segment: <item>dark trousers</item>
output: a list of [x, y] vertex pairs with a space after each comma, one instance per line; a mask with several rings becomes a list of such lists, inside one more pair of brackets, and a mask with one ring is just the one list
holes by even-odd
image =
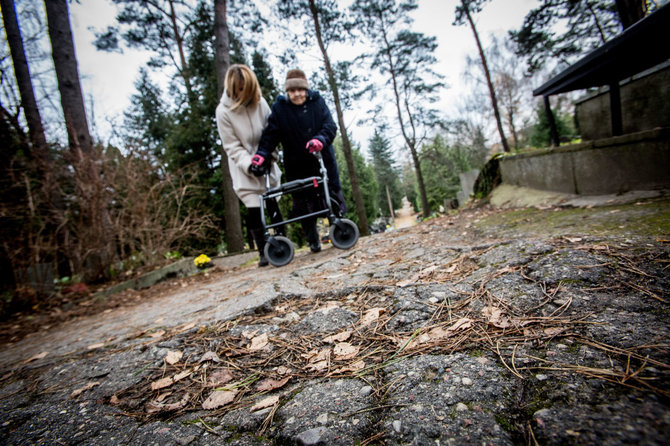
[[318, 219], [314, 218], [310, 218], [302, 220], [301, 219], [301, 223], [307, 242], [311, 245], [317, 244], [319, 241], [319, 236], [316, 223]]
[[[266, 216], [261, 215], [260, 207], [250, 207], [248, 210], [248, 214], [246, 220], [247, 227], [251, 230], [262, 230], [263, 226], [263, 220]], [[265, 207], [272, 223], [279, 223], [283, 218], [276, 200], [272, 199], [265, 201]], [[277, 228], [279, 232], [283, 232], [283, 226]]]

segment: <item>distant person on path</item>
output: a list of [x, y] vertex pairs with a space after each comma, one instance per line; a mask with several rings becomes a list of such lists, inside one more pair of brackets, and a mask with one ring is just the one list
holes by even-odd
[[[268, 262], [264, 255], [265, 240], [260, 207], [259, 195], [265, 192], [265, 179], [251, 174], [252, 158], [256, 152], [261, 135], [270, 114], [270, 108], [261, 94], [260, 86], [254, 72], [248, 66], [236, 64], [229, 67], [224, 84], [224, 91], [216, 110], [217, 125], [223, 148], [228, 158], [230, 173], [235, 193], [248, 209], [246, 223], [260, 254], [259, 266], [266, 266]], [[265, 168], [269, 170], [271, 188], [280, 184], [281, 172], [277, 164], [270, 159]], [[272, 221], [281, 221], [282, 219], [276, 200], [267, 200], [267, 209]]]
[[[267, 126], [262, 134], [254, 163], [261, 166], [272, 155], [280, 142], [283, 149], [283, 162], [288, 181], [320, 175], [319, 163], [313, 153], [321, 152], [328, 175], [328, 184], [331, 195], [340, 203], [340, 207], [344, 212], [344, 203], [338, 169], [332, 144], [337, 132], [337, 127], [324, 100], [318, 92], [310, 89], [304, 71], [294, 68], [287, 73], [285, 85], [287, 96], [279, 95], [272, 107]], [[315, 188], [293, 193], [293, 216], [306, 215], [325, 208], [324, 201]], [[312, 252], [320, 252], [321, 246], [315, 218], [301, 220], [302, 227]]]

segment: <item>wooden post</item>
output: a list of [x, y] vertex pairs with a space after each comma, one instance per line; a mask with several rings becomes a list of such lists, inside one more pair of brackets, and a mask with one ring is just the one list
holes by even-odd
[[612, 136], [617, 136], [622, 135], [622, 115], [621, 106], [620, 89], [618, 81], [612, 81], [609, 86], [610, 109], [611, 117], [611, 124]]
[[385, 188], [386, 188], [386, 192], [388, 203], [388, 205], [390, 210], [390, 214], [392, 219], [395, 219], [394, 210], [392, 204], [392, 202], [388, 187], [388, 185], [386, 185]]
[[545, 109], [550, 129], [550, 134], [553, 146], [558, 147], [560, 143], [559, 137], [556, 125], [549, 101], [549, 96], [543, 96]]

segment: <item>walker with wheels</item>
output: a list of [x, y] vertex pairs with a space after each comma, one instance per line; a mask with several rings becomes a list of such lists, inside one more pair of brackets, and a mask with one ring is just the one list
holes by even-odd
[[[264, 249], [264, 255], [273, 266], [277, 267], [286, 265], [292, 261], [295, 251], [293, 243], [286, 236], [270, 234], [269, 229], [276, 228], [283, 225], [314, 217], [327, 217], [329, 224], [329, 237], [334, 247], [341, 249], [349, 249], [355, 245], [359, 237], [359, 230], [354, 222], [341, 216], [339, 205], [335, 199], [331, 198], [328, 186], [328, 175], [320, 152], [313, 153], [317, 158], [319, 163], [321, 176], [316, 176], [295, 180], [281, 184], [274, 188], [270, 188], [270, 182], [269, 175], [265, 175], [266, 183], [266, 192], [260, 195], [260, 211], [266, 243]], [[265, 216], [265, 200], [277, 199], [284, 195], [312, 188], [318, 188], [322, 186], [325, 198], [325, 208], [319, 211], [278, 222], [267, 224]]]

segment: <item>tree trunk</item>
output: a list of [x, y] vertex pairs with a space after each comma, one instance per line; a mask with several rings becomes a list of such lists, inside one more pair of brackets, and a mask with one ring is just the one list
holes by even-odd
[[467, 19], [471, 27], [478, 48], [490, 95], [491, 103], [493, 108], [496, 121], [504, 152], [509, 152], [510, 150], [503, 128], [499, 109], [496, 98], [495, 91], [491, 78], [486, 59], [475, 25], [470, 14], [468, 5], [464, 2], [462, 4], [466, 14]]
[[36, 101], [32, 82], [20, 31], [13, 0], [0, 0], [0, 4], [8, 42], [11, 53], [15, 75], [29, 131], [29, 135], [33, 151], [33, 158], [37, 160], [39, 168], [42, 174], [46, 174], [48, 170], [48, 148], [40, 113]]
[[80, 212], [77, 224], [77, 249], [70, 255], [76, 264], [76, 269], [81, 273], [86, 281], [94, 280], [106, 276], [114, 254], [113, 246], [109, 232], [110, 224], [106, 206], [106, 188], [100, 174], [100, 164], [90, 135], [79, 77], [68, 13], [67, 0], [49, 0], [45, 2], [51, 47], [68, 137]]
[[393, 87], [394, 99], [399, 123], [403, 137], [411, 153], [420, 194], [422, 206], [422, 213], [424, 218], [429, 218], [431, 211], [428, 200], [418, 155], [416, 148], [416, 143], [415, 134], [411, 137], [407, 134], [407, 130], [402, 116], [400, 96], [398, 90], [398, 82], [396, 77], [396, 73], [390, 51], [391, 45], [387, 37], [385, 30], [383, 30], [383, 37], [385, 45], [388, 65]]
[[57, 246], [56, 251], [56, 260], [60, 275], [70, 275], [68, 257], [68, 250], [65, 244], [68, 229], [65, 219], [65, 207], [61, 191], [55, 183], [55, 173], [50, 161], [49, 150], [39, 109], [36, 101], [28, 63], [26, 57], [13, 0], [0, 0], [0, 4], [18, 86], [25, 116], [29, 131], [29, 138], [32, 145], [32, 157], [37, 163], [38, 174], [42, 181], [42, 186], [48, 205], [48, 214], [43, 216], [47, 226], [47, 230], [55, 236]]
[[309, 5], [314, 23], [317, 40], [319, 48], [322, 54], [331, 90], [333, 94], [339, 126], [341, 131], [343, 150], [349, 175], [359, 223], [359, 228], [360, 234], [364, 236], [369, 235], [368, 223], [365, 208], [353, 159], [352, 149], [345, 124], [337, 85], [330, 61], [322, 39], [321, 29], [318, 17], [318, 12], [314, 0], [309, 0]]
[[422, 203], [423, 211], [422, 209], [423, 218], [429, 218], [431, 210], [428, 202], [427, 195], [422, 173], [420, 166], [420, 162], [417, 150], [413, 144], [409, 145], [410, 151], [415, 168], [415, 173], [417, 177], [417, 181], [419, 186], [420, 195]]
[[184, 48], [184, 39], [178, 27], [176, 13], [174, 9], [174, 2], [169, 0], [170, 9], [170, 13], [169, 15], [173, 33], [177, 48], [181, 67], [179, 71], [184, 81], [185, 87], [187, 92], [187, 96], [191, 110], [196, 110], [195, 104], [196, 98], [192, 87], [188, 64], [186, 58]]
[[67, 0], [45, 0], [49, 34], [52, 46], [52, 53], [65, 120], [69, 143], [71, 149], [89, 154], [93, 153], [93, 145], [88, 126], [75, 53], [68, 12]]
[[[228, 159], [225, 151], [221, 149], [221, 167], [222, 173], [224, 201], [225, 237], [228, 252], [238, 252], [243, 251], [244, 247], [239, 201], [234, 191], [229, 169]], [[223, 91], [226, 73], [229, 66], [229, 42], [227, 20], [227, 5], [226, 0], [215, 0], [214, 14], [215, 24], [215, 61], [217, 73], [217, 84], [218, 96], [220, 97]]]
[[647, 0], [616, 0], [616, 4], [620, 19], [624, 30], [631, 26], [645, 16], [647, 11]]
[[225, 77], [230, 64], [229, 47], [229, 39], [227, 21], [227, 0], [215, 0], [214, 16], [215, 38], [215, 62], [217, 73], [217, 87], [218, 97], [221, 97], [224, 89]]

